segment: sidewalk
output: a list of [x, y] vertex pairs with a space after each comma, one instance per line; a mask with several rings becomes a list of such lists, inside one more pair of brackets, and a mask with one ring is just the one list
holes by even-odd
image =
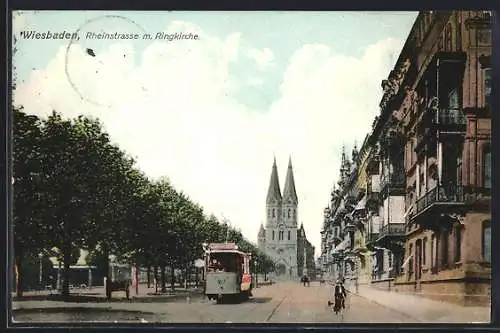
[[489, 307], [464, 307], [450, 303], [431, 300], [423, 297], [406, 293], [394, 292], [379, 290], [370, 286], [363, 285], [359, 285], [357, 294], [354, 285], [348, 285], [347, 288], [349, 292], [389, 308], [413, 318], [418, 322], [425, 323], [489, 323], [491, 320], [491, 311]]
[[139, 285], [139, 293], [137, 296], [134, 288], [130, 292], [130, 300], [125, 299], [125, 291], [120, 291], [114, 292], [110, 301], [106, 297], [104, 287], [94, 287], [90, 289], [73, 289], [68, 297], [63, 297], [58, 291], [35, 291], [25, 292], [22, 298], [18, 299], [13, 295], [12, 304], [13, 310], [33, 308], [56, 307], [62, 307], [68, 308], [75, 307], [106, 307], [113, 304], [113, 307], [119, 307], [127, 304], [138, 303], [148, 303], [171, 302], [185, 298], [195, 297], [202, 294], [201, 288], [190, 287], [188, 289], [176, 287], [173, 293], [169, 287], [166, 293], [156, 292], [154, 288], [149, 288], [145, 285]]

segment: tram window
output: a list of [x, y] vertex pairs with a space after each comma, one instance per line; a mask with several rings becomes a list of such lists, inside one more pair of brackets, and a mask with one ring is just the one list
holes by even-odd
[[211, 262], [215, 263], [209, 267], [209, 271], [214, 271], [235, 272], [240, 272], [242, 265], [242, 261], [240, 256], [234, 253], [211, 253]]

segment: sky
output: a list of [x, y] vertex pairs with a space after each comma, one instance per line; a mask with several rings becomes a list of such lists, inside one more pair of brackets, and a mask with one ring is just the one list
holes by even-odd
[[[99, 118], [114, 142], [137, 160], [137, 167], [153, 178], [168, 177], [174, 185], [204, 207], [206, 213], [226, 218], [250, 240], [256, 243], [259, 226], [265, 221], [265, 202], [273, 160], [275, 155], [282, 191], [289, 157], [292, 161], [298, 198], [298, 218], [319, 255], [323, 210], [327, 205], [333, 184], [338, 181], [342, 145], [350, 152], [355, 142], [361, 145], [379, 111], [379, 103], [382, 96], [381, 82], [393, 68], [418, 12], [168, 12], [38, 11], [13, 13], [12, 31], [16, 39], [13, 58], [17, 87], [14, 93], [14, 105], [23, 105], [25, 112], [45, 117], [54, 110], [69, 118], [82, 114]], [[77, 33], [79, 40], [29, 39], [30, 32]], [[139, 40], [95, 39], [85, 38], [91, 33], [139, 34]], [[172, 40], [154, 38], [161, 32], [170, 35], [176, 33], [198, 35], [198, 39]], [[154, 39], [142, 39], [143, 34], [150, 34]]]

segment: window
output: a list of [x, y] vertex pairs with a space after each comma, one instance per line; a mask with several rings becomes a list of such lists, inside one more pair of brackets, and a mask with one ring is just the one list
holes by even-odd
[[444, 47], [445, 47], [444, 51], [449, 52], [453, 51], [452, 50], [452, 30], [451, 23], [448, 23], [445, 30], [444, 43]]
[[422, 261], [423, 265], [426, 265], [427, 243], [427, 238], [426, 236], [423, 240], [422, 251]]
[[485, 189], [486, 188], [491, 188], [491, 151], [490, 147], [487, 147], [484, 151], [484, 178], [483, 180]]
[[291, 231], [288, 231], [288, 240], [291, 240]]
[[272, 217], [275, 218], [275, 209], [273, 209], [272, 212]]
[[293, 218], [297, 217], [296, 216], [296, 211], [294, 208], [293, 213]]
[[275, 232], [273, 229], [272, 234], [272, 240], [275, 240]]
[[491, 79], [492, 81], [491, 72], [491, 68], [485, 68], [483, 74], [484, 72], [484, 89], [485, 105], [487, 108], [491, 108]]
[[270, 217], [271, 216], [270, 209], [268, 209], [267, 216]]
[[461, 77], [464, 72], [459, 70], [457, 63], [446, 59], [439, 59], [438, 86], [438, 97], [439, 103], [438, 122], [444, 124], [465, 124], [465, 118], [461, 109], [462, 99], [461, 101], [462, 87], [462, 81]]
[[461, 237], [462, 231], [460, 226], [457, 226], [455, 229], [455, 262], [460, 262], [461, 260]]
[[492, 221], [488, 220], [483, 222], [482, 250], [483, 260], [486, 262], [490, 263], [491, 261], [491, 222]]
[[288, 218], [292, 217], [291, 216], [291, 209], [288, 209]]

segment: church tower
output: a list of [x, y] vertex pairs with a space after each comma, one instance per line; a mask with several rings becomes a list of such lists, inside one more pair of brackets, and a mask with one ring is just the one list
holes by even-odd
[[260, 228], [258, 234], [258, 249], [262, 251], [265, 251], [266, 235], [265, 229], [263, 224], [261, 222]]
[[291, 156], [289, 160], [286, 178], [283, 194], [282, 203], [282, 209], [283, 207], [282, 215], [285, 223], [288, 228], [297, 228], [297, 212], [298, 200], [295, 186]]
[[296, 192], [291, 159], [289, 161], [284, 188], [283, 197], [281, 194], [277, 169], [276, 158], [274, 158], [266, 201], [266, 223], [265, 228], [261, 226], [258, 237], [259, 248], [263, 248], [266, 253], [273, 259], [277, 267], [276, 273], [280, 279], [296, 278], [297, 274], [297, 213], [297, 209], [298, 201]]
[[[280, 187], [276, 162], [276, 158], [274, 158], [267, 196], [266, 201], [266, 211], [267, 215], [266, 224], [266, 228], [268, 232], [272, 231], [275, 232], [275, 230], [278, 226], [280, 221], [281, 211], [281, 207], [282, 199]], [[266, 235], [267, 240], [275, 240], [274, 234], [269, 237], [270, 235]]]

